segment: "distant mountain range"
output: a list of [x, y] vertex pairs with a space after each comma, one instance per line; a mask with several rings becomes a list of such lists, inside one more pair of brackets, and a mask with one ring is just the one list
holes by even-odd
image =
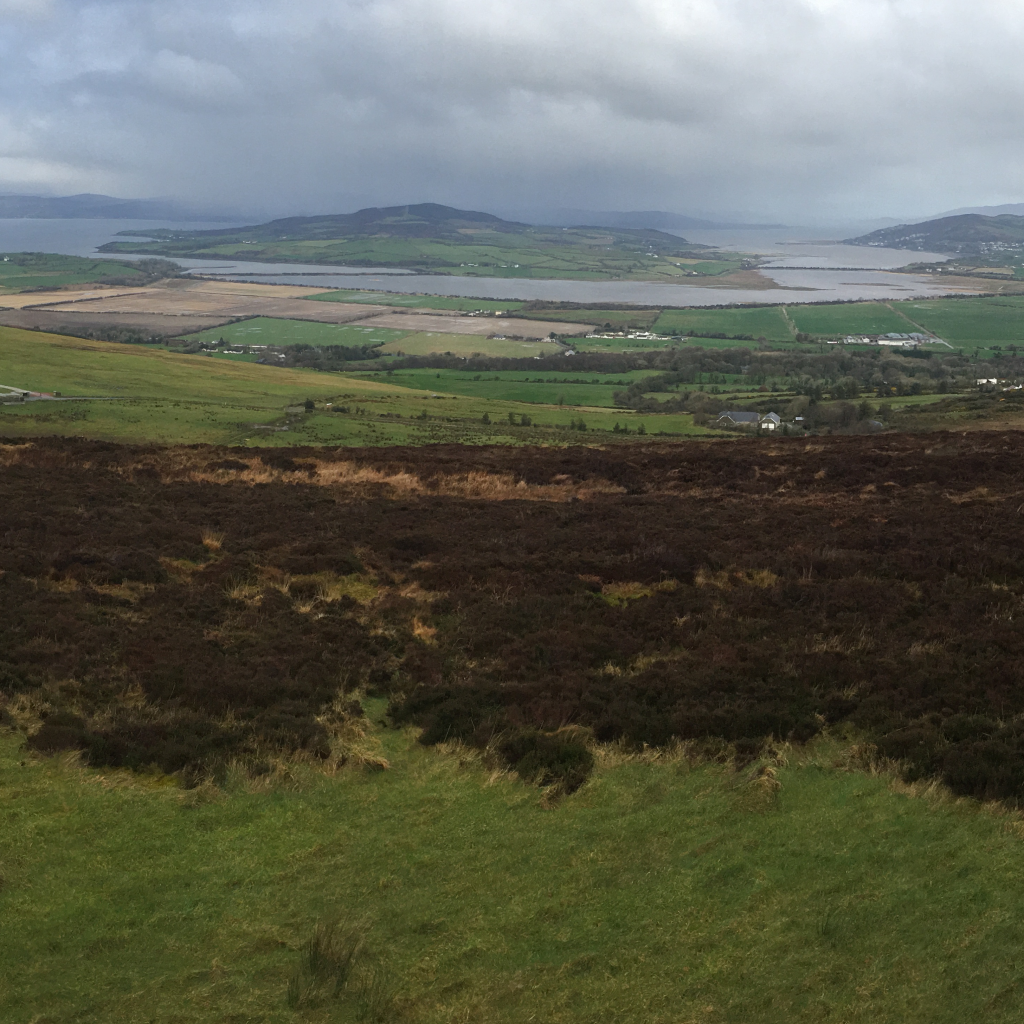
[[170, 199], [123, 199], [97, 194], [84, 194], [62, 197], [50, 197], [34, 195], [8, 194], [0, 196], [0, 218], [93, 219], [139, 219], [172, 221], [209, 221], [231, 219], [223, 215], [188, 207]]
[[1024, 217], [1007, 214], [992, 216], [971, 213], [945, 217], [910, 225], [905, 224], [885, 228], [854, 238], [844, 240], [846, 244], [882, 247], [918, 251], [942, 252], [961, 255], [990, 255], [999, 251], [1018, 252], [1024, 245]]
[[1004, 215], [1024, 216], [1024, 203], [1017, 203], [994, 206], [970, 207], [957, 209], [943, 212], [929, 219], [934, 220], [969, 214], [977, 214], [992, 217]]

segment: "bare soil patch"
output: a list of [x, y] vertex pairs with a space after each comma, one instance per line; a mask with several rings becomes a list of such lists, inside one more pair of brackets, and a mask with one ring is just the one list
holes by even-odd
[[43, 307], [0, 311], [0, 325], [28, 329], [36, 329], [50, 333], [78, 335], [84, 332], [99, 332], [115, 328], [141, 331], [168, 337], [209, 329], [232, 321], [234, 317], [209, 315], [203, 316], [174, 315], [147, 313], [114, 313], [80, 312], [74, 309], [56, 310]]
[[15, 309], [44, 306], [93, 299], [100, 299], [146, 291], [146, 287], [132, 288], [109, 288], [94, 287], [87, 289], [59, 289], [51, 291], [38, 291], [0, 296], [0, 308]]
[[144, 313], [172, 316], [211, 316], [225, 319], [255, 315], [292, 319], [303, 319], [332, 323], [345, 323], [365, 317], [373, 311], [385, 308], [376, 306], [309, 302], [308, 297], [326, 289], [314, 289], [233, 282], [218, 282], [177, 279], [162, 282], [153, 286], [116, 294], [108, 294], [71, 303], [51, 302], [47, 309], [87, 314]]

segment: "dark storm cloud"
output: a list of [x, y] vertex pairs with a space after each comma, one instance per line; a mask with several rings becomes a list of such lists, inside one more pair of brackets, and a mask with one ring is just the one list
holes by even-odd
[[278, 211], [340, 209], [362, 204], [425, 200], [507, 209], [525, 205], [754, 211], [787, 219], [932, 212], [943, 207], [1024, 199], [1024, 61], [1024, 8], [1014, 0], [598, 0], [221, 0], [0, 0], [0, 190], [106, 191], [118, 194], [164, 195]]

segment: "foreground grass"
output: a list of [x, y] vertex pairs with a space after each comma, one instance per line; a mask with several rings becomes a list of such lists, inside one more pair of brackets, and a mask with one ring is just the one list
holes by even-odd
[[286, 988], [314, 922], [330, 915], [361, 924], [375, 953], [387, 963], [395, 1010], [408, 1021], [866, 1022], [1018, 1021], [1024, 980], [1018, 958], [1024, 897], [1017, 883], [1024, 861], [1020, 821], [967, 803], [943, 803], [899, 794], [886, 779], [833, 767], [837, 749], [824, 742], [779, 769], [777, 793], [723, 766], [602, 756], [596, 776], [576, 795], [547, 810], [538, 791], [504, 776], [493, 778], [474, 759], [424, 750], [407, 734], [381, 730], [377, 735], [390, 770], [345, 769], [332, 778], [297, 769], [260, 786], [236, 777], [221, 791], [182, 792], [162, 780], [82, 770], [72, 761], [27, 759], [14, 733], [0, 733], [0, 792], [3, 798], [0, 1011], [3, 1020], [150, 1021], [266, 1021], [358, 1019], [350, 997], [298, 1016], [286, 1007]]

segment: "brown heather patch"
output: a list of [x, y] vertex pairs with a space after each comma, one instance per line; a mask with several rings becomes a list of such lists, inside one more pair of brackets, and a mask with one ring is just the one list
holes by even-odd
[[[1020, 471], [1024, 440], [1018, 433], [830, 438], [819, 442], [652, 443], [609, 448], [244, 449], [116, 445], [59, 438], [1, 447], [0, 560], [0, 708], [40, 752], [80, 749], [93, 765], [158, 768], [197, 782], [238, 770], [255, 780], [305, 764], [333, 770], [343, 757], [330, 708], [342, 707], [344, 736], [358, 726], [353, 694], [387, 696], [394, 721], [423, 728], [426, 739], [486, 746], [498, 735], [551, 734], [570, 723], [629, 750], [693, 744], [747, 759], [771, 737], [797, 745], [830, 727], [859, 730], [907, 780], [941, 778], [956, 792], [1012, 800], [1024, 793], [1024, 657]], [[770, 772], [751, 778], [749, 792], [771, 795]]]

